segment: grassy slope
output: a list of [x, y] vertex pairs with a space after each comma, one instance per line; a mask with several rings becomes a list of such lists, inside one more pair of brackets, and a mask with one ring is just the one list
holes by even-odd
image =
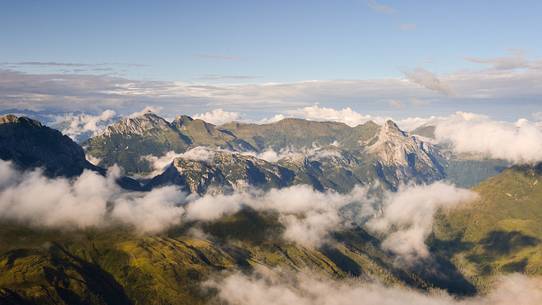
[[433, 247], [451, 257], [458, 268], [480, 288], [485, 288], [495, 274], [519, 272], [542, 275], [542, 175], [533, 169], [510, 169], [497, 176], [490, 178], [473, 189], [479, 193], [480, 197], [475, 203], [439, 216], [435, 226], [435, 240], [433, 240]]
[[209, 300], [210, 293], [201, 289], [201, 282], [223, 271], [248, 271], [257, 265], [298, 270], [309, 269], [338, 278], [352, 275], [375, 278], [389, 284], [405, 283], [418, 287], [429, 287], [424, 281], [393, 267], [393, 261], [361, 233], [351, 232], [344, 242], [318, 249], [307, 248], [280, 240], [279, 235], [282, 229], [271, 216], [261, 216], [248, 211], [213, 223], [203, 224], [201, 228], [216, 237], [212, 239], [190, 237], [185, 233], [187, 228], [181, 228], [156, 236], [136, 236], [121, 228], [67, 232], [31, 229], [12, 224], [0, 225], [0, 305], [10, 300], [19, 305], [23, 300], [37, 304], [201, 304]]

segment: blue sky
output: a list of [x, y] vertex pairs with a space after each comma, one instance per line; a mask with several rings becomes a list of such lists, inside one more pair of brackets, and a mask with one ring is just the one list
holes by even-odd
[[[542, 1], [386, 1], [364, 0], [314, 1], [19, 1], [0, 2], [0, 68], [32, 74], [86, 74], [115, 76], [138, 81], [178, 81], [191, 84], [259, 84], [271, 82], [292, 83], [310, 80], [373, 80], [405, 78], [405, 72], [420, 68], [439, 76], [443, 75], [454, 81], [454, 73], [490, 69], [495, 60], [511, 57], [536, 62], [542, 57], [542, 42], [540, 38]], [[431, 109], [415, 109], [408, 113], [434, 113], [484, 108], [487, 101], [468, 102], [460, 91], [452, 95], [425, 98], [436, 106]], [[513, 116], [523, 116], [535, 110], [540, 102], [536, 92], [524, 97], [519, 94], [506, 103], [510, 96], [490, 96], [498, 101], [495, 109], [511, 107], [519, 102], [521, 111], [514, 110]], [[321, 97], [327, 94], [321, 94], [311, 102], [338, 107], [371, 108], [370, 104], [357, 105], [356, 96], [333, 101]], [[381, 112], [393, 112], [394, 99], [402, 99], [402, 94], [383, 98], [382, 107], [374, 107]], [[518, 65], [507, 69], [516, 73], [525, 67]], [[494, 110], [497, 116], [507, 116], [507, 110]], [[209, 109], [216, 106], [211, 100], [204, 101]], [[481, 96], [472, 89], [469, 98]], [[3, 106], [18, 106], [7, 103], [4, 98]], [[217, 106], [228, 109], [228, 103]], [[419, 98], [410, 94], [407, 98]], [[444, 100], [456, 100], [447, 104]]]
[[129, 67], [128, 77], [167, 80], [196, 80], [211, 75], [234, 76], [246, 76], [245, 81], [273, 81], [280, 82], [313, 79], [354, 79], [399, 76], [401, 70], [422, 65], [437, 73], [448, 72], [473, 66], [464, 60], [465, 56], [494, 57], [502, 55], [509, 49], [522, 49], [532, 56], [542, 56], [542, 41], [540, 37], [542, 1], [523, 1], [519, 3], [508, 1], [384, 1], [373, 4], [389, 7], [389, 11], [371, 8], [372, 2], [362, 0], [316, 1], [49, 1], [22, 1], [3, 1], [0, 5], [0, 36], [2, 40], [0, 55], [3, 61], [12, 62], [28, 61], [94, 63], [125, 63], [147, 65], [139, 68]]

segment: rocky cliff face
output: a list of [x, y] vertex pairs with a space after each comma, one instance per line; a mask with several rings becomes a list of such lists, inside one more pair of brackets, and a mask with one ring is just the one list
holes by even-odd
[[205, 160], [198, 160], [182, 158], [176, 158], [168, 168], [160, 175], [152, 179], [148, 186], [152, 187], [171, 184], [182, 186], [188, 192], [201, 194], [208, 191], [217, 192], [228, 192], [245, 188], [250, 186], [266, 189], [274, 187], [282, 187], [292, 184], [294, 173], [287, 169], [278, 165], [250, 156], [238, 153], [225, 151], [215, 151], [209, 159]]
[[371, 140], [371, 144], [367, 146], [366, 152], [374, 158], [378, 174], [386, 181], [395, 187], [400, 183], [410, 180], [418, 182], [429, 182], [441, 179], [445, 177], [444, 169], [440, 161], [442, 157], [433, 145], [422, 140], [403, 131], [393, 122], [388, 120], [381, 128], [377, 136]]
[[67, 136], [63, 135], [58, 131], [44, 126], [37, 121], [24, 117], [19, 117], [12, 115], [0, 116], [0, 159], [12, 161], [17, 166], [22, 169], [30, 169], [38, 167], [43, 168], [45, 174], [49, 176], [64, 176], [71, 177], [81, 174], [84, 169], [90, 169], [97, 170], [97, 168], [88, 162], [85, 158], [85, 154], [82, 148]]

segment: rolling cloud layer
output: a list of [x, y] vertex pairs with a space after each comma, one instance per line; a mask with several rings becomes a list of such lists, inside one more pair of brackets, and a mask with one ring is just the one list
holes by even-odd
[[356, 187], [348, 194], [340, 194], [333, 191], [319, 192], [306, 185], [298, 185], [282, 189], [273, 189], [266, 192], [250, 189], [227, 194], [186, 195], [177, 188], [170, 186], [154, 189], [149, 192], [130, 192], [120, 189], [115, 182], [121, 173], [117, 167], [111, 167], [105, 177], [87, 170], [79, 177], [69, 180], [63, 178], [51, 179], [44, 177], [39, 170], [21, 173], [14, 169], [10, 162], [0, 161], [0, 219], [17, 221], [40, 227], [65, 228], [71, 229], [107, 226], [120, 223], [135, 226], [140, 233], [156, 233], [182, 223], [187, 220], [212, 221], [238, 212], [246, 206], [258, 211], [272, 211], [279, 214], [278, 220], [285, 228], [283, 238], [312, 248], [329, 241], [330, 233], [348, 228], [354, 221], [362, 225], [368, 220], [368, 228], [382, 235], [384, 239], [383, 248], [395, 253], [406, 261], [428, 255], [424, 242], [431, 229], [433, 216], [437, 209], [453, 207], [462, 202], [468, 202], [475, 198], [474, 193], [440, 182], [423, 186], [405, 186], [396, 193], [386, 193], [382, 203], [368, 195], [368, 188]]
[[251, 275], [246, 275], [239, 273], [232, 274], [220, 279], [216, 279], [208, 282], [206, 286], [218, 290], [218, 299], [233, 305], [254, 305], [258, 304], [277, 305], [371, 305], [375, 304], [384, 305], [508, 305], [512, 304], [531, 305], [539, 305], [542, 301], [542, 279], [515, 274], [500, 278], [488, 294], [470, 298], [458, 299], [441, 291], [426, 293], [403, 287], [389, 287], [378, 283], [364, 282], [357, 280], [334, 281], [308, 272], [301, 271], [294, 274], [260, 268], [257, 272]]

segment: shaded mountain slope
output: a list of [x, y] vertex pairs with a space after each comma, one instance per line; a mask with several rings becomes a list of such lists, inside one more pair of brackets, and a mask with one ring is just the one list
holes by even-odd
[[285, 187], [292, 184], [294, 177], [294, 173], [286, 168], [248, 155], [244, 155], [227, 151], [213, 151], [211, 160], [192, 160], [181, 158], [176, 158], [170, 166], [161, 174], [153, 178], [147, 186], [153, 187], [172, 184], [180, 186], [190, 193], [197, 193], [201, 194], [210, 189], [222, 192], [227, 192], [251, 186], [264, 189]]
[[99, 170], [98, 168], [87, 161], [83, 149], [67, 136], [63, 135], [57, 130], [49, 128], [34, 120], [23, 117], [17, 117], [12, 115], [0, 116], [0, 159], [12, 161], [17, 166], [22, 169], [29, 169], [39, 167], [43, 168], [46, 175], [51, 176], [62, 176], [71, 177], [80, 175], [84, 169]]
[[340, 278], [354, 276], [366, 279], [377, 279], [388, 285], [397, 284], [426, 289], [433, 286], [418, 275], [396, 268], [393, 263], [393, 259], [379, 249], [377, 242], [362, 232], [351, 231], [339, 237], [340, 242], [318, 249], [313, 249], [282, 241], [279, 236], [281, 229], [273, 215], [257, 214], [247, 210], [211, 223], [202, 223], [198, 226], [205, 234], [213, 234], [208, 238], [197, 238], [186, 233], [189, 227], [175, 229], [166, 234], [151, 236], [137, 236], [122, 228], [66, 232], [33, 230], [13, 224], [0, 226], [0, 303], [10, 299], [19, 299], [34, 304], [203, 304], [211, 299], [213, 293], [201, 288], [203, 282], [226, 271], [248, 271], [260, 266], [290, 270], [308, 269], [329, 277]]
[[481, 197], [473, 204], [439, 216], [435, 225], [435, 234], [433, 242], [434, 249], [449, 256], [460, 270], [477, 285], [485, 287], [493, 275], [502, 273], [519, 272], [530, 274], [542, 275], [542, 177], [541, 166], [536, 167], [515, 167], [485, 181], [474, 189]]

